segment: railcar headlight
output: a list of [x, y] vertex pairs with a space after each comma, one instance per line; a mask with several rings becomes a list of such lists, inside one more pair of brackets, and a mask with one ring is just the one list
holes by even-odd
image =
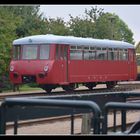
[[47, 72], [49, 68], [48, 65], [46, 66], [44, 66], [44, 71]]
[[10, 66], [10, 71], [13, 72], [14, 70], [14, 66]]

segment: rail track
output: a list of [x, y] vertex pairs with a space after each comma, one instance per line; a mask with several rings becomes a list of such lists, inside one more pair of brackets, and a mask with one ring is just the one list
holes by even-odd
[[19, 93], [7, 93], [9, 94], [5, 93], [1, 93], [0, 96], [0, 100], [2, 100], [7, 97], [9, 98], [10, 97], [26, 97], [41, 96], [47, 96], [66, 95], [81, 94], [94, 93], [92, 94], [96, 93], [111, 92], [131, 91], [136, 89], [140, 89], [140, 83], [132, 83], [134, 84], [129, 83], [125, 83], [123, 84], [119, 84], [115, 87], [112, 89], [107, 89], [105, 85], [101, 86], [98, 86], [93, 89], [94, 90], [89, 90], [86, 88], [85, 87], [79, 88], [71, 92], [66, 92], [60, 89], [56, 90], [49, 94], [44, 91], [35, 92], [37, 91], [23, 93], [22, 91], [22, 94], [19, 90]]

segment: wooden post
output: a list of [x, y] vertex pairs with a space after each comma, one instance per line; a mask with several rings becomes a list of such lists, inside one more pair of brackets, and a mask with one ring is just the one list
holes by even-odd
[[13, 92], [19, 91], [19, 85], [13, 84]]
[[82, 119], [81, 133], [82, 134], [90, 134], [91, 126], [91, 114], [89, 113], [85, 113], [87, 114], [83, 114]]

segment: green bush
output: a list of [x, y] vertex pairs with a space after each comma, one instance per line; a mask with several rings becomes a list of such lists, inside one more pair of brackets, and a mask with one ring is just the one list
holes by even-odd
[[10, 83], [8, 75], [4, 75], [0, 76], [0, 92], [4, 91], [5, 90], [11, 90], [12, 88], [12, 84]]

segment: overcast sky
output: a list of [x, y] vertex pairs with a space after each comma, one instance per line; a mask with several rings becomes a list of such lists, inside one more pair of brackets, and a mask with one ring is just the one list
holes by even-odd
[[84, 12], [85, 8], [90, 9], [91, 9], [92, 6], [94, 7], [97, 6], [99, 8], [104, 8], [104, 12], [107, 12], [114, 13], [120, 17], [128, 26], [132, 31], [134, 35], [133, 37], [136, 43], [137, 44], [140, 40], [140, 5], [45, 5], [41, 5], [40, 9], [44, 14], [45, 17], [49, 17], [53, 18], [60, 17], [64, 19], [64, 21], [68, 21], [69, 19], [69, 15], [70, 13], [73, 17], [78, 16], [80, 16], [84, 14]]

